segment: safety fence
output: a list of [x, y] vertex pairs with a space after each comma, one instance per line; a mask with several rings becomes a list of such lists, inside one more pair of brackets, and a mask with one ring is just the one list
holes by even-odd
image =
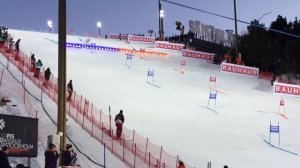
[[[68, 115], [72, 118], [85, 130], [93, 137], [103, 144], [107, 144], [107, 148], [117, 157], [129, 166], [131, 167], [146, 168], [150, 167], [161, 168], [176, 168], [180, 159], [179, 156], [171, 156], [164, 150], [162, 146], [158, 146], [151, 142], [149, 138], [145, 138], [138, 134], [135, 130], [130, 130], [123, 126], [123, 131], [122, 138], [116, 138], [113, 127], [115, 128], [111, 115], [104, 111], [95, 107], [92, 102], [75, 92], [74, 92], [70, 101], [67, 101], [66, 108]], [[57, 104], [58, 94], [57, 78], [52, 75], [47, 83], [44, 77], [44, 69], [41, 69], [37, 77], [33, 75], [35, 70], [31, 65], [31, 61], [29, 57], [21, 51], [17, 51], [6, 43], [0, 46], [0, 51], [7, 59], [7, 66], [10, 62], [17, 67], [24, 75], [34, 83], [50, 98]], [[186, 164], [185, 163], [186, 168], [192, 167]]]
[[[4, 69], [0, 68], [0, 86], [5, 89], [2, 90], [8, 90], [1, 94], [1, 104], [3, 105], [10, 104], [15, 107], [24, 105], [24, 109], [25, 109], [28, 115], [28, 117], [36, 118], [37, 117], [37, 113], [34, 110], [33, 106], [30, 101], [29, 97], [23, 85], [25, 85], [25, 83], [19, 84], [13, 84], [13, 85], [9, 82], [7, 82], [7, 78], [11, 77], [9, 73], [10, 72], [5, 71]], [[17, 101], [18, 102], [14, 102], [12, 99], [12, 98]], [[18, 103], [23, 103], [21, 104], [16, 104]], [[8, 101], [7, 103], [5, 102]]]

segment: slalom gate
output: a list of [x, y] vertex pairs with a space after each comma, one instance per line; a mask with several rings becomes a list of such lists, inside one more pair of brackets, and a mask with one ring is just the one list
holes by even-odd
[[[180, 159], [180, 156], [171, 156], [164, 150], [163, 146], [159, 146], [153, 143], [147, 138], [141, 136], [133, 130], [123, 127], [123, 134], [121, 139], [117, 139], [115, 136], [115, 126], [111, 115], [106, 115], [109, 113], [101, 109], [97, 109], [90, 101], [74, 91], [71, 101], [68, 101], [66, 105], [67, 110], [66, 111], [69, 116], [81, 126], [84, 130], [90, 134], [90, 136], [96, 139], [101, 143], [106, 145], [111, 152], [130, 167], [147, 168], [151, 167], [156, 168], [176, 168]], [[25, 76], [33, 82], [38, 87], [42, 90], [41, 99], [44, 93], [57, 104], [58, 98], [58, 91], [57, 78], [51, 75], [47, 88], [43, 85], [44, 81], [44, 69], [42, 69], [39, 75], [39, 78], [35, 78], [31, 69], [31, 60], [27, 55], [20, 51], [18, 53], [14, 50], [8, 48], [8, 44], [6, 43], [0, 48], [0, 52], [7, 58], [7, 63], [16, 66], [22, 73]], [[186, 162], [185, 164], [186, 168], [192, 168]], [[29, 102], [24, 101], [26, 105]], [[30, 107], [31, 111], [34, 108]], [[23, 92], [19, 90], [18, 93]]]
[[271, 142], [271, 134], [274, 133], [276, 134], [277, 132], [278, 136], [278, 145], [280, 145], [280, 134], [279, 123], [279, 121], [277, 125], [272, 125], [271, 120], [270, 121], [269, 129], [270, 127], [269, 132], [269, 144], [273, 144]]

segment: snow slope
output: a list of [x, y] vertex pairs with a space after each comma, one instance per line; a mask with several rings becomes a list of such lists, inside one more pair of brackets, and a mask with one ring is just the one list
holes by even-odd
[[[299, 113], [300, 98], [285, 97], [286, 112], [288, 120], [276, 114], [281, 96], [272, 94], [272, 88], [269, 82], [258, 79], [222, 73], [219, 72], [219, 65], [210, 64], [202, 60], [181, 57], [181, 53], [162, 49], [154, 49], [153, 45], [136, 43], [127, 44], [123, 41], [111, 39], [91, 39], [91, 42], [104, 46], [131, 48], [139, 49], [139, 47], [162, 52], [167, 52], [171, 55], [167, 58], [157, 57], [141, 57], [135, 56], [132, 61], [132, 65], [130, 69], [124, 66], [126, 56], [122, 53], [71, 48], [67, 48], [67, 78], [73, 80], [74, 89], [93, 102], [96, 107], [107, 111], [109, 104], [112, 108], [112, 116], [116, 115], [120, 109], [123, 109], [125, 117], [125, 128], [135, 129], [137, 133], [150, 139], [154, 143], [162, 146], [171, 155], [180, 155], [184, 162], [197, 167], [205, 167], [208, 161], [212, 161], [212, 167], [221, 167], [226, 164], [231, 168], [253, 168], [263, 168], [267, 167], [278, 168], [286, 167], [295, 168], [300, 164], [300, 137], [298, 133], [300, 129], [300, 117]], [[34, 52], [37, 59], [41, 59], [46, 67], [50, 67], [52, 72], [57, 76], [58, 51], [57, 46], [57, 34], [53, 34], [12, 30], [8, 31], [14, 35], [14, 39], [22, 38], [20, 48], [26, 53]], [[217, 79], [217, 88], [225, 94], [218, 94], [216, 111], [212, 111], [206, 108], [209, 94], [208, 81], [210, 75], [215, 75]], [[273, 123], [280, 122], [281, 138], [281, 144], [278, 148], [270, 147], [264, 140], [269, 140], [269, 123], [271, 119]], [[154, 68], [155, 74], [155, 87], [146, 83], [146, 76], [148, 68]], [[68, 36], [67, 42], [82, 42], [88, 39], [87, 37]], [[186, 73], [182, 74], [174, 70], [180, 68], [180, 63], [182, 59], [186, 61]], [[272, 135], [272, 144], [277, 145], [277, 135]]]

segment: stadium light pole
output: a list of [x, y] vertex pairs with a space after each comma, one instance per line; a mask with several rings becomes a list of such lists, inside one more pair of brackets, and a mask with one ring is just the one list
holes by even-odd
[[49, 34], [52, 30], [53, 26], [53, 22], [50, 20], [48, 20], [47, 23], [49, 30]]
[[101, 35], [100, 33], [102, 24], [100, 24], [102, 23], [98, 21], [97, 23], [98, 33], [99, 38]]
[[236, 58], [238, 55], [238, 40], [237, 25], [237, 20], [236, 5], [236, 0], [234, 0], [234, 13], [235, 27], [235, 44], [236, 54]]
[[163, 41], [164, 37], [164, 33], [163, 22], [164, 14], [164, 10], [161, 9], [160, 12], [160, 17], [159, 15], [160, 19], [161, 23], [160, 22], [161, 30], [161, 37], [160, 37]]
[[58, 38], [58, 104], [57, 109], [58, 107], [57, 122], [57, 133], [62, 136], [60, 136], [60, 150], [58, 151], [64, 150], [64, 148], [66, 144], [66, 44], [66, 0], [59, 0], [58, 7]]

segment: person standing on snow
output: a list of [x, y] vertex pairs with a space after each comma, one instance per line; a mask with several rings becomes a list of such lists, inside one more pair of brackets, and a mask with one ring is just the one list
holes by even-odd
[[50, 76], [51, 76], [51, 72], [49, 67], [45, 70], [44, 74], [45, 82], [44, 80], [43, 86], [46, 88], [48, 88]]
[[54, 144], [50, 143], [49, 143], [47, 151], [44, 153], [45, 157], [45, 168], [57, 168], [57, 161], [60, 155], [59, 154], [56, 149], [56, 146]]
[[77, 155], [74, 151], [71, 144], [67, 144], [66, 147], [66, 151], [65, 149], [62, 153], [62, 166], [73, 166], [75, 165], [71, 165], [73, 160], [74, 160], [74, 157], [75, 159]]
[[184, 161], [179, 160], [179, 164], [177, 168], [185, 168], [185, 166], [183, 162]]
[[40, 59], [36, 62], [36, 65], [35, 63], [36, 68], [34, 76], [35, 78], [39, 79], [40, 69], [41, 69], [43, 65]]
[[0, 167], [3, 168], [11, 168], [11, 165], [10, 167], [7, 155], [9, 151], [9, 148], [7, 146], [3, 146], [1, 151], [0, 152]]
[[70, 101], [72, 96], [73, 90], [72, 80], [71, 79], [67, 85], [68, 96], [67, 100]]
[[32, 54], [31, 57], [31, 71], [34, 72], [35, 70], [35, 64], [36, 60], [34, 56], [34, 54]]
[[117, 128], [116, 133], [117, 138], [120, 138], [122, 133], [122, 126], [125, 120], [123, 114], [123, 110], [119, 110], [121, 111], [115, 116], [115, 124]]

